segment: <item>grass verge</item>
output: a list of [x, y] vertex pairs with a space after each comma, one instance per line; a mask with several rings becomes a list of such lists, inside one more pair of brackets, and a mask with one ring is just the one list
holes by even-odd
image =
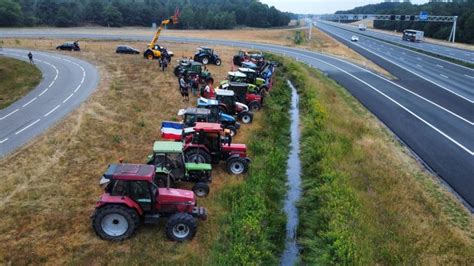
[[474, 260], [474, 236], [472, 216], [426, 171], [411, 157], [409, 152], [398, 143], [392, 134], [355, 99], [341, 87], [318, 72], [301, 64], [278, 58], [284, 65], [284, 70], [297, 87], [300, 94], [300, 102], [302, 125], [301, 155], [303, 171], [303, 195], [299, 204], [300, 212], [299, 241], [302, 247], [302, 261], [308, 265], [331, 264], [447, 264], [471, 264]]
[[42, 76], [40, 70], [33, 65], [20, 60], [18, 60], [11, 58], [0, 56], [0, 110], [8, 106], [21, 98], [34, 88], [41, 80]]
[[285, 80], [281, 75], [281, 71], [278, 70], [275, 84], [263, 110], [263, 116], [259, 130], [254, 131], [249, 140], [249, 149], [251, 153], [252, 162], [249, 175], [245, 181], [223, 190], [219, 197], [228, 211], [222, 218], [220, 222], [223, 229], [222, 234], [214, 244], [212, 254], [212, 261], [217, 265], [274, 265], [278, 263], [284, 245], [286, 220], [282, 210], [282, 203], [286, 189], [286, 162], [289, 151], [289, 131], [290, 121], [288, 112], [290, 105], [291, 95]]

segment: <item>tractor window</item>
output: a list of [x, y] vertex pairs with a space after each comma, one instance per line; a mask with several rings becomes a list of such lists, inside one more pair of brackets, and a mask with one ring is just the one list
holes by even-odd
[[145, 181], [131, 181], [130, 184], [130, 197], [138, 203], [144, 210], [148, 210], [151, 208], [152, 198], [149, 187], [149, 183]]
[[194, 126], [196, 121], [196, 117], [194, 115], [188, 114], [185, 117], [184, 125], [185, 124], [187, 126]]
[[126, 182], [122, 180], [118, 180], [116, 181], [115, 181], [112, 188], [111, 187], [110, 195], [113, 196], [122, 196], [127, 194], [126, 191]]

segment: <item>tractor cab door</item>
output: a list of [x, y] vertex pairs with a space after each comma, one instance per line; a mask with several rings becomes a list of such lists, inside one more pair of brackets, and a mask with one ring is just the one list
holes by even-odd
[[154, 201], [152, 190], [150, 186], [151, 185], [149, 182], [145, 181], [129, 181], [129, 195], [131, 199], [132, 199], [139, 204], [144, 211], [150, 211], [153, 209]]
[[184, 126], [187, 127], [192, 127], [195, 125], [197, 118], [196, 120], [196, 115], [194, 114], [186, 113], [184, 116]]
[[221, 150], [221, 138], [220, 133], [208, 133], [206, 134], [205, 143], [206, 141], [205, 145], [210, 151], [213, 158], [220, 158]]
[[217, 105], [215, 107], [211, 108], [210, 109], [210, 113], [209, 117], [208, 122], [213, 123], [219, 123], [220, 121], [220, 111]]

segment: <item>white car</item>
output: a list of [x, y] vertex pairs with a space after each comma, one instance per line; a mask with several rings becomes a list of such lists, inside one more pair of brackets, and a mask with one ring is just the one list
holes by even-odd
[[359, 38], [357, 36], [353, 35], [351, 38], [351, 41], [355, 42], [359, 41]]

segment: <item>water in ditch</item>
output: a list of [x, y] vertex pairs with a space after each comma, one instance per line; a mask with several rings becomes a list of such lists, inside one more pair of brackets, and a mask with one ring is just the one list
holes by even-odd
[[298, 217], [298, 210], [296, 206], [301, 194], [301, 164], [299, 156], [300, 148], [299, 114], [299, 97], [295, 88], [288, 80], [288, 84], [292, 91], [292, 96], [290, 113], [291, 123], [290, 131], [291, 135], [290, 148], [290, 152], [287, 163], [287, 183], [288, 189], [285, 201], [284, 202], [284, 211], [287, 215], [286, 234], [285, 249], [281, 258], [280, 264], [285, 266], [288, 265], [295, 265], [299, 258], [299, 247], [296, 241], [296, 234], [299, 220]]

